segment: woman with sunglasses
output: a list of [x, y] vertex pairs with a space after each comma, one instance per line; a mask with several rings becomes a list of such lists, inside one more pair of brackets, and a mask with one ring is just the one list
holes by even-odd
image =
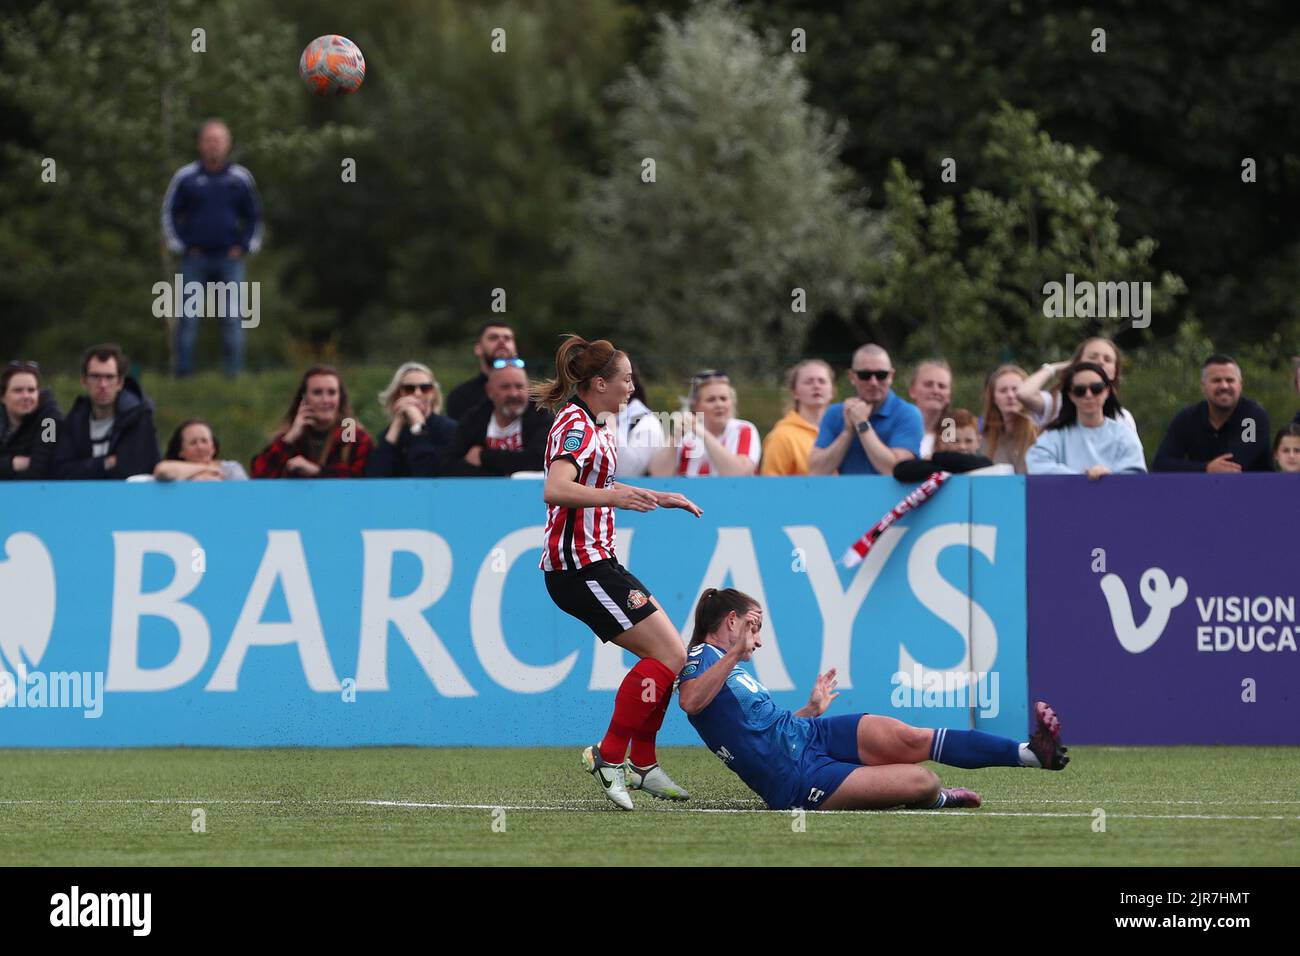
[[366, 466], [366, 477], [434, 477], [442, 467], [445, 453], [456, 430], [456, 422], [442, 414], [442, 394], [435, 377], [427, 366], [413, 361], [401, 365], [378, 397], [391, 422], [375, 444]]
[[41, 480], [50, 478], [55, 446], [55, 439], [63, 424], [63, 416], [51, 392], [41, 388], [39, 365], [35, 362], [13, 361], [8, 363], [0, 377], [0, 462], [0, 480]]
[[623, 810], [635, 809], [628, 789], [641, 789], [660, 799], [687, 800], [690, 795], [658, 766], [655, 743], [678, 673], [685, 664], [685, 653], [679, 632], [646, 587], [620, 564], [615, 553], [615, 508], [642, 512], [675, 507], [699, 517], [702, 511], [682, 494], [638, 488], [615, 482], [619, 454], [616, 438], [604, 423], [613, 418], [633, 394], [633, 379], [629, 357], [606, 340], [589, 341], [569, 335], [556, 351], [556, 379], [532, 385], [531, 397], [539, 407], [556, 412], [545, 449], [543, 498], [547, 506], [541, 563], [547, 591], [558, 608], [588, 625], [602, 642], [612, 642], [640, 657], [617, 690], [612, 718], [602, 742], [583, 751], [583, 767], [598, 780], [607, 799]]
[[750, 476], [756, 474], [761, 456], [761, 440], [758, 430], [752, 423], [734, 417], [737, 405], [737, 395], [725, 370], [714, 369], [699, 373], [692, 378], [689, 396], [685, 400], [678, 435], [669, 437], [669, 443], [657, 452], [651, 461], [650, 474], [654, 476]]
[[1081, 362], [1070, 367], [1064, 374], [1062, 394], [1066, 396], [1060, 412], [1026, 454], [1027, 474], [1086, 474], [1091, 481], [1112, 473], [1138, 473], [1146, 471], [1143, 448], [1135, 431], [1119, 421], [1121, 407], [1115, 387], [1105, 369], [1097, 363]]

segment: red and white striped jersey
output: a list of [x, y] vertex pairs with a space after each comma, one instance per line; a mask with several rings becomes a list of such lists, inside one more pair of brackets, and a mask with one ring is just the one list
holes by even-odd
[[[596, 423], [585, 403], [575, 397], [558, 414], [548, 435], [544, 466], [547, 473], [554, 462], [561, 459], [571, 460], [578, 469], [576, 481], [588, 487], [607, 488], [614, 483], [617, 461], [617, 437]], [[543, 555], [539, 566], [545, 571], [577, 569], [601, 560], [614, 558], [614, 509], [610, 507], [573, 508], [549, 506], [544, 534]]]
[[[757, 466], [761, 457], [761, 439], [756, 427], [748, 421], [732, 418], [727, 422], [720, 440], [724, 447], [734, 454], [749, 456]], [[678, 452], [676, 474], [693, 477], [715, 475], [711, 468], [707, 450], [703, 442], [692, 436], [687, 436]], [[701, 422], [697, 427], [704, 427]]]

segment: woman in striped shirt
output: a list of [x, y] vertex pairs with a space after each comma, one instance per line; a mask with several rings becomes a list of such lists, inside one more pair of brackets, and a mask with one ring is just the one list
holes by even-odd
[[734, 417], [738, 398], [726, 372], [715, 369], [702, 372], [692, 377], [690, 394], [686, 400], [687, 410], [681, 413], [682, 426], [670, 444], [656, 453], [651, 463], [650, 474], [656, 476], [750, 476], [756, 474], [761, 455], [761, 440], [757, 428], [751, 423]]
[[670, 779], [656, 761], [655, 740], [686, 654], [679, 633], [643, 584], [618, 562], [615, 552], [614, 510], [620, 508], [644, 512], [660, 508], [680, 508], [700, 517], [700, 509], [681, 494], [637, 488], [615, 482], [618, 444], [606, 425], [630, 399], [634, 386], [629, 358], [606, 340], [589, 341], [570, 335], [556, 351], [556, 379], [533, 386], [531, 393], [537, 405], [557, 412], [547, 440], [543, 497], [548, 509], [541, 564], [548, 592], [558, 608], [586, 623], [602, 642], [613, 642], [640, 657], [617, 691], [613, 716], [602, 742], [583, 751], [583, 766], [600, 782], [607, 798], [623, 811], [634, 808], [628, 789], [640, 789], [662, 799], [687, 800], [690, 794]]

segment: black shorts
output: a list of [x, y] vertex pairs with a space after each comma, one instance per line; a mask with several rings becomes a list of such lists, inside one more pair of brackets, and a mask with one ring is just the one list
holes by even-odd
[[557, 607], [586, 624], [602, 642], [609, 642], [652, 614], [658, 609], [647, 588], [615, 559], [605, 559], [575, 570], [548, 571], [544, 574], [547, 590]]

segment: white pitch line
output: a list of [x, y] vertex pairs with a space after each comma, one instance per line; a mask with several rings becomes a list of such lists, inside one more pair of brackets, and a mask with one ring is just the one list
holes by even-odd
[[[422, 809], [533, 811], [546, 812], [570, 812], [576, 808], [569, 806], [433, 803], [425, 802], [374, 800], [347, 801], [359, 805]], [[1017, 817], [1091, 819], [1093, 813], [995, 811], [973, 810], [968, 813], [956, 813], [949, 809], [934, 810], [905, 810], [900, 812], [911, 815], [934, 815], [970, 817]], [[1270, 815], [1146, 814], [1126, 814], [1108, 813], [1110, 819], [1245, 820], [1300, 820], [1300, 816]], [[761, 808], [734, 808], [666, 807], [653, 812], [674, 813], [726, 814], [731, 813], [772, 814], [789, 815], [792, 811]], [[836, 811], [817, 810], [808, 812], [818, 815], [833, 814], [847, 814], [862, 815], [865, 811], [843, 810]], [[596, 810], [600, 805], [593, 805], [589, 809]]]

